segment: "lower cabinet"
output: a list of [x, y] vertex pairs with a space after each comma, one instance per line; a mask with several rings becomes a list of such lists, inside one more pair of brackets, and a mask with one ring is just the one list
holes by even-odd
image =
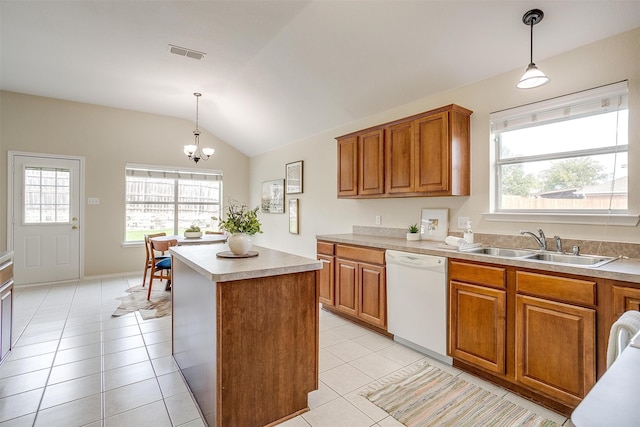
[[597, 280], [521, 269], [517, 267], [449, 260], [449, 350], [455, 365], [477, 369], [504, 385], [532, 397], [539, 398], [551, 405], [559, 405], [559, 409], [568, 412], [575, 407], [594, 385], [596, 380], [597, 330]]
[[516, 295], [516, 381], [575, 407], [595, 384], [596, 364], [595, 327], [596, 313], [593, 309], [521, 295]]
[[334, 274], [335, 269], [334, 264], [334, 258], [333, 256], [318, 254], [316, 258], [322, 262], [322, 269], [317, 271], [317, 281], [319, 288], [319, 299], [321, 303], [332, 306], [335, 304], [334, 289]]
[[327, 242], [318, 242], [318, 259], [323, 262], [323, 269], [318, 272], [320, 292], [320, 300], [324, 308], [331, 310], [376, 327], [379, 330], [386, 330], [387, 326], [386, 305], [386, 269], [384, 263], [384, 250], [367, 248], [340, 244], [331, 244]]
[[640, 311], [640, 288], [627, 286], [620, 286], [620, 284], [615, 284], [611, 286], [613, 303], [613, 319], [611, 320], [611, 324], [617, 320], [625, 311], [633, 310]]
[[0, 266], [0, 361], [2, 361], [11, 349], [12, 333], [13, 284], [13, 265], [12, 261], [8, 261]]
[[506, 298], [506, 291], [452, 281], [450, 281], [450, 356], [465, 361], [492, 372], [505, 374]]

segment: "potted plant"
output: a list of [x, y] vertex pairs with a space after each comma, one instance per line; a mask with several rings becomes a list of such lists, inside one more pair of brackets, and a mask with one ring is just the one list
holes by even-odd
[[191, 226], [187, 228], [184, 232], [185, 239], [186, 238], [199, 238], [203, 235], [202, 234], [201, 228], [194, 224], [191, 224]]
[[406, 237], [407, 240], [420, 240], [420, 233], [419, 235], [420, 230], [417, 224], [413, 224], [408, 226]]
[[[219, 225], [220, 229], [228, 232], [230, 235], [227, 242], [232, 253], [236, 255], [246, 255], [249, 251], [252, 245], [251, 237], [257, 233], [262, 233], [261, 224], [257, 217], [258, 208], [250, 209], [244, 204], [240, 205], [236, 200], [230, 200], [229, 204], [227, 208], [226, 219], [222, 220]], [[217, 220], [216, 216], [211, 218]]]

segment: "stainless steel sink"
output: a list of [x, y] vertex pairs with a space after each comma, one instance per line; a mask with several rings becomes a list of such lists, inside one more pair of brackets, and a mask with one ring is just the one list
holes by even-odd
[[524, 259], [529, 260], [543, 261], [571, 265], [576, 265], [592, 267], [598, 267], [616, 259], [611, 257], [588, 255], [579, 255], [565, 254], [546, 252], [541, 252], [539, 253], [535, 253], [524, 257]]
[[480, 248], [466, 249], [462, 249], [461, 252], [489, 255], [493, 256], [502, 257], [506, 257], [510, 258], [515, 257], [523, 257], [529, 255], [534, 255], [536, 251], [526, 250], [520, 250], [503, 248], [491, 247], [478, 247]]
[[601, 266], [616, 259], [612, 257], [589, 255], [577, 255], [543, 251], [529, 250], [511, 249], [495, 247], [480, 247], [469, 249], [460, 249], [460, 252], [491, 256], [501, 258], [517, 258], [528, 261], [545, 262], [594, 268]]

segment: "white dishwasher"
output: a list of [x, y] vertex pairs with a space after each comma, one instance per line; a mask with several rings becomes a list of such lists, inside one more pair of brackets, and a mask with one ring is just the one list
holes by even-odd
[[388, 250], [386, 250], [388, 331], [394, 335], [394, 339], [399, 342], [446, 363], [451, 364], [453, 360], [446, 355], [447, 351], [447, 291], [446, 274], [447, 258], [443, 257]]

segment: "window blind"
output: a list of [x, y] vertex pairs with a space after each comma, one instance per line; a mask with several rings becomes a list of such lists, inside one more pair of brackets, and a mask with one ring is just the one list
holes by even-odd
[[159, 166], [152, 166], [136, 164], [127, 164], [125, 172], [128, 177], [162, 178], [178, 179], [185, 180], [214, 181], [221, 181], [223, 178], [222, 172], [215, 170], [185, 169], [167, 168]]
[[612, 111], [627, 109], [628, 97], [628, 87], [627, 80], [620, 82], [591, 89], [531, 104], [491, 113], [490, 118], [491, 131], [493, 135], [539, 124], [547, 124]]

